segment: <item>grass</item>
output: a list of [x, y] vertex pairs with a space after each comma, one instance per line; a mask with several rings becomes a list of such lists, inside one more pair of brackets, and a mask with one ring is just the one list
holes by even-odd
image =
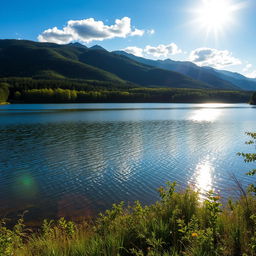
[[138, 201], [131, 207], [125, 207], [123, 202], [117, 205], [113, 205], [113, 208], [100, 215], [94, 222], [77, 224], [62, 218], [57, 221], [45, 221], [37, 232], [26, 229], [22, 217], [12, 229], [8, 229], [3, 221], [0, 228], [0, 255], [35, 256], [39, 255], [48, 256], [63, 256], [70, 255], [74, 256], [91, 255], [98, 256], [105, 255], [112, 256], [119, 255], [152, 256], [185, 255], [189, 256], [218, 255], [256, 255], [256, 199], [254, 195], [246, 195], [235, 201], [229, 201], [225, 206], [221, 205], [219, 196], [209, 191], [207, 199], [201, 203], [198, 194], [190, 189], [180, 192], [175, 192], [175, 183], [170, 183], [159, 189], [161, 200], [150, 206], [142, 206]]

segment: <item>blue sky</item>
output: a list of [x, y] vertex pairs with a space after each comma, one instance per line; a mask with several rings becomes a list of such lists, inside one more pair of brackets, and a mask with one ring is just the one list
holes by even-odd
[[[256, 0], [220, 0], [227, 3], [216, 7], [221, 9], [214, 13], [210, 13], [211, 18], [222, 21], [218, 25], [218, 34], [213, 32], [213, 21], [208, 19], [209, 14], [205, 15], [205, 1], [221, 1], [219, 0], [134, 0], [127, 1], [107, 0], [53, 0], [36, 1], [28, 0], [2, 1], [0, 12], [0, 38], [25, 39], [37, 41], [51, 41], [59, 43], [67, 43], [74, 40], [78, 40], [88, 46], [99, 44], [109, 50], [125, 49], [130, 52], [149, 58], [160, 59], [170, 58], [176, 60], [190, 60], [200, 65], [208, 65], [218, 68], [239, 72], [256, 78], [255, 40], [256, 36]], [[229, 14], [222, 10], [234, 6], [240, 6]], [[218, 16], [222, 11], [225, 16], [229, 15], [230, 21]]]

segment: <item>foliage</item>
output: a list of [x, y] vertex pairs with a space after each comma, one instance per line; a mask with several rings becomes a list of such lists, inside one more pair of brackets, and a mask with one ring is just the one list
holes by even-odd
[[256, 105], [256, 92], [254, 92], [251, 97], [250, 102], [251, 105]]
[[[245, 162], [248, 163], [252, 163], [256, 162], [256, 153], [238, 153], [238, 155], [243, 157]], [[256, 146], [256, 133], [247, 132], [246, 134], [250, 137], [250, 140], [246, 142], [246, 144], [254, 146]], [[256, 184], [251, 184], [249, 187], [249, 192], [253, 192], [256, 196]], [[256, 175], [256, 169], [250, 170], [252, 171], [247, 172], [247, 175], [252, 176]]]
[[235, 102], [248, 102], [250, 97], [250, 92], [233, 91], [190, 89], [164, 88], [139, 88], [130, 83], [120, 83], [86, 80], [71, 79], [59, 80], [47, 80], [27, 78], [1, 78], [0, 81], [10, 84], [9, 89], [10, 92], [9, 101], [14, 102], [40, 102], [44, 103], [51, 102], [51, 103], [58, 102], [163, 102], [170, 103], [187, 102], [192, 103], [215, 102], [226, 102], [230, 103]]
[[93, 255], [97, 256], [104, 255], [112, 256], [119, 255], [144, 255], [153, 256], [167, 255], [201, 256], [234, 255], [256, 255], [256, 217], [252, 214], [250, 219], [247, 218], [247, 208], [256, 213], [256, 200], [254, 196], [241, 197], [237, 202], [231, 202], [225, 206], [221, 206], [220, 197], [210, 191], [207, 198], [203, 203], [199, 200], [198, 193], [188, 189], [182, 192], [176, 192], [176, 183], [167, 183], [166, 187], [160, 187], [159, 192], [161, 200], [150, 206], [142, 206], [139, 202], [135, 202], [133, 206], [125, 207], [123, 202], [113, 205], [113, 208], [100, 215], [94, 222], [87, 222], [76, 224], [63, 218], [56, 221], [44, 221], [40, 231], [32, 233], [24, 227], [22, 218], [13, 229], [7, 228], [4, 222], [0, 227], [1, 255], [37, 256], [42, 255], [62, 255]]
[[9, 85], [6, 83], [1, 83], [0, 81], [0, 103], [3, 102], [7, 102], [9, 95]]

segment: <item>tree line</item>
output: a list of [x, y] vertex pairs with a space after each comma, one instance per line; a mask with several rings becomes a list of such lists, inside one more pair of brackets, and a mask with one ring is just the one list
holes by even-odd
[[124, 91], [114, 90], [109, 91], [107, 90], [101, 90], [95, 91], [91, 90], [85, 91], [81, 91], [57, 88], [56, 89], [48, 88], [42, 89], [33, 89], [21, 91], [17, 91], [14, 93], [13, 100], [33, 103], [35, 102], [48, 103], [83, 102], [151, 102], [184, 103], [188, 102], [192, 103], [213, 102], [226, 102], [230, 103], [241, 102], [249, 102], [250, 94], [241, 92], [219, 91], [212, 91], [181, 89], [146, 89], [136, 88]]
[[9, 90], [8, 86], [9, 87], [7, 83], [0, 83], [0, 103], [3, 102], [7, 102], [9, 95]]
[[88, 80], [71, 79], [69, 80], [47, 80], [27, 78], [14, 78], [1, 78], [0, 83], [2, 84], [0, 94], [2, 95], [0, 101], [7, 101], [7, 97], [10, 102], [17, 102], [32, 103], [36, 102], [47, 103], [90, 102], [150, 102], [183, 103], [223, 102], [232, 103], [246, 103], [250, 101], [253, 104], [256, 100], [251, 96], [252, 92], [242, 91], [207, 90], [203, 89], [166, 88], [151, 88], [139, 87], [131, 83], [119, 83]]

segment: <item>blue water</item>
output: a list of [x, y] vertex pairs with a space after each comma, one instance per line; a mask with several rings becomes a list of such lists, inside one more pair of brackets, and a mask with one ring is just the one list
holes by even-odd
[[245, 131], [256, 131], [256, 109], [246, 104], [22, 104], [0, 106], [0, 217], [11, 217], [28, 209], [27, 218], [31, 220], [40, 220], [44, 218], [56, 218], [62, 216], [78, 219], [82, 216], [92, 216], [122, 200], [128, 203], [137, 200], [150, 204], [159, 199], [156, 189], [167, 181], [177, 181], [181, 189], [189, 185], [201, 192], [202, 197], [207, 190], [213, 189], [220, 192], [221, 196], [225, 198], [237, 196], [239, 192], [232, 177], [234, 174], [245, 187], [256, 178], [246, 176], [245, 172], [251, 169], [253, 164], [246, 164], [235, 153], [255, 151], [254, 147], [243, 144], [247, 139]]

